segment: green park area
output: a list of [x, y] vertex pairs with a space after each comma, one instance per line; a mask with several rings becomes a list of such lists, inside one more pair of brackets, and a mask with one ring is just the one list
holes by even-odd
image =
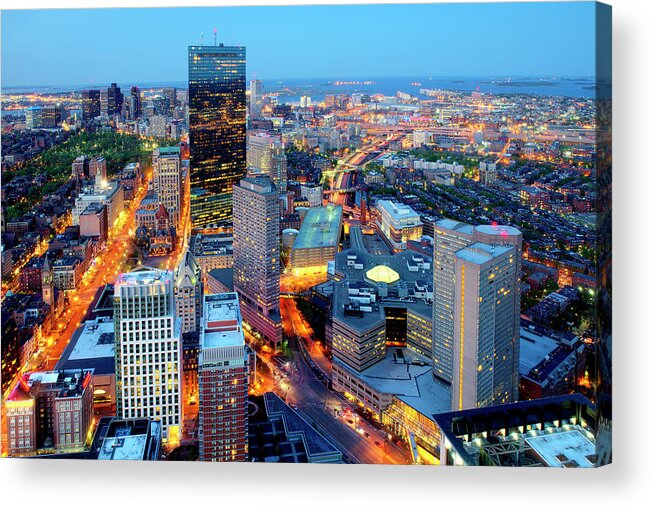
[[90, 157], [97, 156], [103, 156], [107, 163], [107, 172], [109, 176], [117, 173], [127, 164], [131, 162], [139, 162], [146, 167], [151, 164], [151, 151], [158, 146], [159, 141], [154, 141], [127, 134], [106, 131], [104, 132], [81, 132], [70, 137], [64, 142], [46, 150], [30, 161], [21, 169], [14, 171], [8, 171], [3, 174], [3, 184], [8, 183], [17, 176], [35, 176], [43, 173], [47, 174], [47, 182], [42, 185], [32, 185], [27, 191], [23, 199], [8, 206], [6, 211], [8, 220], [21, 216], [28, 211], [46, 195], [53, 192], [71, 177], [71, 164], [78, 156], [85, 155]]

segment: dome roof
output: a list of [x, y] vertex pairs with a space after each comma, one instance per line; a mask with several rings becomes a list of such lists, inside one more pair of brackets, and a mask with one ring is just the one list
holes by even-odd
[[396, 271], [389, 267], [385, 265], [377, 265], [371, 269], [366, 272], [367, 278], [375, 282], [392, 283], [400, 279], [399, 275]]

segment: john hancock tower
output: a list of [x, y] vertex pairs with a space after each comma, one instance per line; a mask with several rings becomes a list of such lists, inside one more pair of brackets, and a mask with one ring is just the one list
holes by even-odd
[[232, 228], [232, 185], [246, 176], [246, 48], [238, 46], [192, 46], [188, 47], [189, 67], [189, 103], [191, 198], [191, 215], [194, 231], [212, 228]]

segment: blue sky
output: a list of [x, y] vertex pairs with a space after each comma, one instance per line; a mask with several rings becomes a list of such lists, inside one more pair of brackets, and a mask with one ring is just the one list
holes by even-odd
[[594, 72], [594, 4], [590, 2], [530, 3], [249, 7], [52, 10], [2, 11], [2, 86], [84, 85], [109, 83], [143, 83], [187, 80], [187, 45], [200, 43], [201, 32], [205, 33], [205, 43], [212, 43], [214, 26], [218, 29], [218, 42], [247, 46], [247, 71], [250, 78], [289, 78], [415, 76], [592, 76]]

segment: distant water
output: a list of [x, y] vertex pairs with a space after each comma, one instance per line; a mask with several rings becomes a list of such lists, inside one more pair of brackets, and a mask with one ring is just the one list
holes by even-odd
[[439, 89], [470, 92], [475, 91], [490, 94], [531, 94], [545, 96], [561, 96], [593, 98], [595, 94], [595, 80], [590, 78], [510, 78], [470, 77], [449, 78], [416, 77], [412, 78], [369, 78], [368, 82], [359, 79], [351, 80], [340, 79], [340, 81], [353, 83], [336, 85], [336, 79], [307, 79], [263, 80], [265, 91], [277, 91], [281, 93], [279, 100], [283, 102], [298, 102], [301, 95], [308, 95], [315, 101], [321, 101], [326, 94], [350, 93], [381, 94], [392, 97], [399, 91], [411, 94], [420, 98], [426, 98], [418, 92], [422, 89]]
[[[439, 89], [470, 92], [477, 91], [488, 94], [528, 94], [544, 96], [559, 96], [595, 98], [596, 83], [593, 78], [522, 77], [516, 78], [492, 77], [449, 77], [445, 78], [427, 77], [412, 77], [390, 78], [331, 78], [309, 79], [296, 78], [284, 79], [263, 79], [264, 90], [268, 92], [278, 92], [280, 103], [300, 102], [300, 96], [307, 95], [315, 102], [323, 101], [325, 94], [348, 94], [352, 93], [381, 94], [394, 97], [398, 91], [411, 94], [420, 98], [427, 98], [420, 93], [420, 89]], [[3, 87], [2, 93], [36, 92], [41, 93], [64, 93], [88, 88], [88, 86], [77, 85], [73, 86]], [[139, 86], [144, 89], [151, 88], [168, 87], [187, 88], [187, 82], [177, 81], [175, 82], [122, 83], [121, 87], [126, 91], [131, 86]], [[107, 86], [95, 84], [95, 88]], [[3, 111], [3, 115], [9, 112]]]

